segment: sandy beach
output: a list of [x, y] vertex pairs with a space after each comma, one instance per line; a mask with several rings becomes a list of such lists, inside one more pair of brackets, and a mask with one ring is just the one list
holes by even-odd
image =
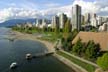
[[20, 40], [24, 39], [36, 41], [38, 41], [44, 44], [48, 50], [48, 52], [55, 52], [54, 45], [53, 43], [46, 41], [38, 39], [37, 36], [30, 34], [23, 33], [15, 31], [12, 31], [12, 34], [14, 34], [13, 37], [15, 39], [22, 39]]

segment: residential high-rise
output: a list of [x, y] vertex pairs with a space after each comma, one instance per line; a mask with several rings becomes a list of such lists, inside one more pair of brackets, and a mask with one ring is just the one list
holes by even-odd
[[102, 17], [99, 17], [98, 15], [97, 21], [98, 19], [98, 24], [99, 26], [102, 25]]
[[63, 29], [67, 20], [67, 15], [63, 13], [61, 15], [60, 13], [59, 20], [59, 25], [60, 29]]
[[85, 16], [85, 24], [89, 25], [90, 23], [90, 17], [91, 19], [90, 14], [91, 13], [86, 13]]
[[98, 26], [98, 22], [96, 14], [92, 14], [91, 23], [92, 26], [97, 27]]
[[45, 27], [47, 27], [46, 20], [44, 17], [42, 20], [42, 28]]
[[42, 20], [41, 19], [37, 19], [36, 22], [36, 27], [38, 27], [42, 24]]
[[72, 21], [71, 19], [72, 25], [72, 30], [76, 29], [80, 31], [81, 29], [81, 7], [78, 5], [74, 5], [76, 6], [72, 7]]
[[82, 14], [81, 16], [81, 25], [84, 25], [85, 23], [85, 18]]
[[53, 16], [52, 19], [52, 27], [53, 29], [56, 28], [58, 29], [59, 27], [59, 17], [57, 16]]
[[102, 22], [105, 23], [103, 22], [108, 22], [108, 18], [106, 17], [102, 17]]

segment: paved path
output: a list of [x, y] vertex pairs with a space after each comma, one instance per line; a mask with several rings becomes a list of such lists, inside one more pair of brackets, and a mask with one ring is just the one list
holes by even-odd
[[96, 68], [100, 67], [98, 65], [94, 63], [84, 59], [74, 55], [62, 50], [61, 51], [65, 53], [66, 53], [66, 54], [71, 56], [75, 58], [84, 62], [92, 65], [96, 67]]
[[71, 68], [76, 72], [89, 72], [87, 71], [83, 68], [80, 66], [79, 66], [66, 58], [62, 56], [55, 53], [54, 56], [59, 60]]

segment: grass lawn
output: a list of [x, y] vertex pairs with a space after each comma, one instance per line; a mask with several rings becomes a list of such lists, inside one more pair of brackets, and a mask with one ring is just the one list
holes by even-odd
[[44, 32], [42, 33], [43, 35], [40, 39], [49, 41], [54, 43], [56, 41], [58, 41], [56, 40], [62, 37], [62, 33], [55, 34], [54, 32]]
[[94, 72], [95, 71], [95, 67], [87, 63], [81, 61], [75, 58], [73, 58], [73, 57], [66, 54], [60, 51], [57, 51], [57, 55], [58, 54], [68, 59], [74, 63], [80, 66], [89, 72]]

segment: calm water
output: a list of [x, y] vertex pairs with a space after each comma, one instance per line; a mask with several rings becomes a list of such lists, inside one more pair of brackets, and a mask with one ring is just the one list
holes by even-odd
[[[36, 42], [28, 40], [20, 40], [10, 41], [7, 39], [6, 38], [11, 35], [9, 34], [10, 30], [11, 29], [5, 28], [0, 28], [0, 72], [72, 72], [72, 70], [58, 60], [52, 56], [42, 58], [32, 59], [31, 61], [27, 61], [25, 58], [25, 54], [28, 53], [34, 54], [44, 52], [46, 49], [44, 45], [38, 42]], [[14, 70], [10, 70], [9, 67], [12, 62], [17, 62], [18, 64], [18, 68], [17, 68]]]

